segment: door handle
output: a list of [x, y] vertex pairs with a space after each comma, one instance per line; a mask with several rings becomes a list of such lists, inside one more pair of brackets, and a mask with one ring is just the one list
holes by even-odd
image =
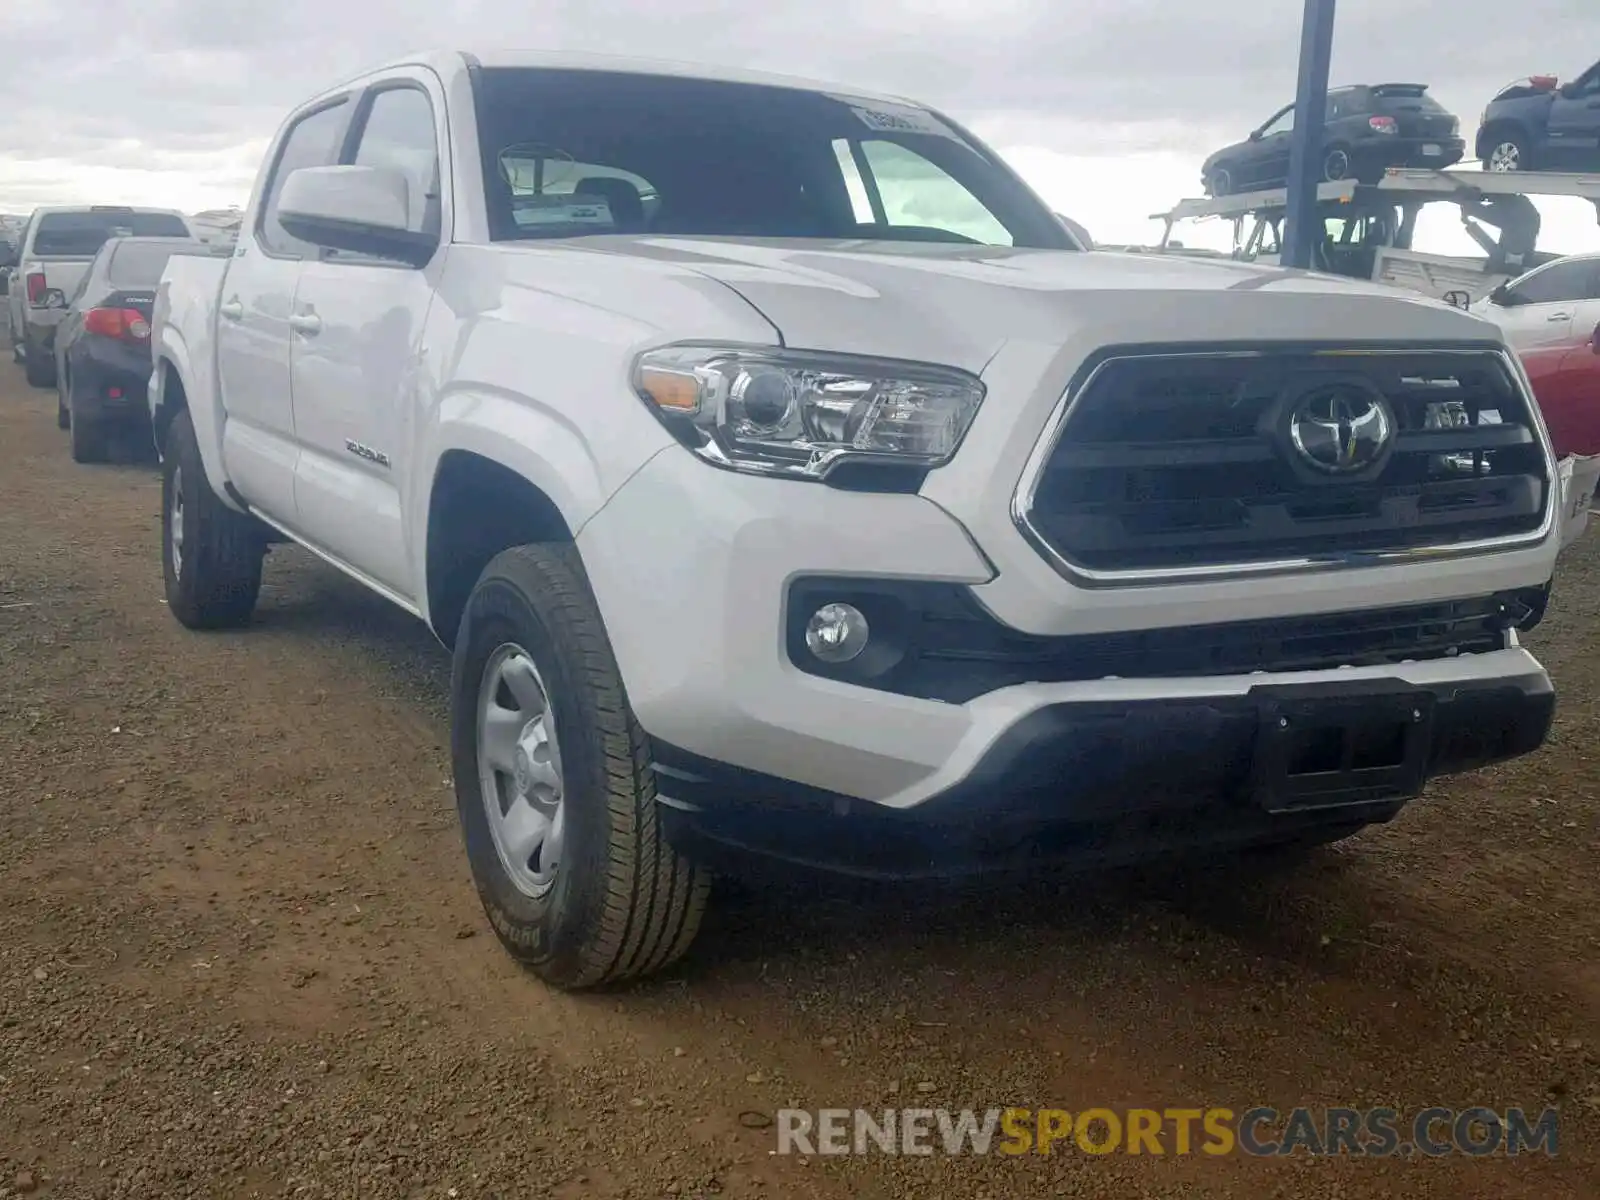
[[1551, 323], [1571, 320], [1572, 313], [1563, 312], [1549, 315], [1546, 320]]
[[244, 314], [244, 308], [240, 300], [233, 298], [221, 304], [218, 310], [219, 314], [226, 319], [234, 321], [241, 320]]
[[320, 333], [322, 326], [320, 316], [312, 312], [291, 315], [287, 322], [294, 331], [310, 336]]

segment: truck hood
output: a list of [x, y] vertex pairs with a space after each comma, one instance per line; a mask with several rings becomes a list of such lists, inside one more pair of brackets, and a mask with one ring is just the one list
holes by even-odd
[[1022, 339], [1051, 344], [1306, 339], [1404, 341], [1501, 339], [1496, 326], [1429, 297], [1375, 284], [1240, 263], [1153, 254], [1059, 251], [858, 241], [674, 239], [612, 236], [590, 242], [592, 249], [673, 263], [730, 286], [769, 319], [788, 346], [944, 363], [977, 373], [1008, 340]]

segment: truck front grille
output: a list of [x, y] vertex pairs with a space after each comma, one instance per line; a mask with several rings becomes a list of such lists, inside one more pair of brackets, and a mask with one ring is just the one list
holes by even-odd
[[1539, 535], [1547, 518], [1551, 477], [1536, 418], [1505, 358], [1494, 350], [1406, 351], [1318, 348], [1165, 353], [1115, 352], [1093, 367], [1069, 403], [1038, 468], [1024, 478], [1016, 513], [1025, 532], [1069, 574], [1115, 579], [1288, 568], [1318, 563], [1372, 561], [1374, 556], [1457, 549]]

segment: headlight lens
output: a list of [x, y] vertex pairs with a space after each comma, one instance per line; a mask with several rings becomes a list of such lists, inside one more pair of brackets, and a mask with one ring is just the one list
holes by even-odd
[[945, 463], [955, 452], [985, 395], [982, 381], [961, 371], [928, 365], [762, 348], [672, 346], [646, 352], [637, 361], [634, 383], [637, 391], [698, 454], [720, 465], [753, 472], [821, 479], [840, 461], [865, 458], [929, 467]]

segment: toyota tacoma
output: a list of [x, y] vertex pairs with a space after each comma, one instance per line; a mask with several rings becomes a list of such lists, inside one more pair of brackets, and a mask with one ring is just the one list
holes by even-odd
[[193, 630], [248, 624], [269, 545], [293, 541], [425, 622], [453, 655], [451, 755], [467, 858], [489, 920], [507, 949], [553, 985], [577, 989], [654, 972], [679, 958], [696, 935], [713, 870], [763, 854], [806, 867], [903, 878], [1324, 842], [1392, 817], [1434, 777], [1533, 752], [1552, 721], [1551, 681], [1518, 637], [1543, 616], [1558, 545], [1559, 490], [1547, 434], [1521, 369], [1494, 325], [1443, 304], [1368, 284], [1240, 264], [1089, 252], [996, 154], [949, 116], [907, 99], [719, 69], [493, 50], [410, 58], [331, 88], [295, 109], [272, 142], [231, 259], [172, 258], [154, 304], [150, 415], [163, 461], [162, 565], [171, 613]]

